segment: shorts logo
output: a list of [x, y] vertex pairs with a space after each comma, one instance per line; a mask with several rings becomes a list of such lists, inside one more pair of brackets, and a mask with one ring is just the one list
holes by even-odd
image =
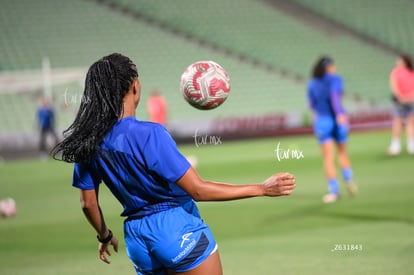
[[182, 235], [182, 239], [181, 246], [180, 245], [181, 249], [186, 241], [190, 241], [189, 237], [194, 233], [191, 232], [189, 233], [185, 233], [187, 234]]
[[181, 251], [173, 258], [170, 260], [174, 263], [180, 262], [180, 260], [191, 252], [191, 251], [196, 245], [197, 241], [193, 238], [190, 239], [190, 237], [193, 233], [194, 232], [190, 232], [183, 235], [182, 236], [181, 247]]

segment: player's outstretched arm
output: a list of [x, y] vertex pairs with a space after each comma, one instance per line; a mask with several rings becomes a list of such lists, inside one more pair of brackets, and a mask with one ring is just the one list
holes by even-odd
[[208, 181], [204, 181], [198, 174], [194, 168], [191, 167], [177, 182], [177, 184], [193, 197], [194, 200], [199, 201], [215, 201], [234, 200], [252, 197], [265, 196], [279, 196], [290, 195], [295, 187], [295, 178], [292, 174], [286, 173], [282, 173], [274, 174], [262, 183], [241, 185], [234, 185], [226, 183], [221, 183]]

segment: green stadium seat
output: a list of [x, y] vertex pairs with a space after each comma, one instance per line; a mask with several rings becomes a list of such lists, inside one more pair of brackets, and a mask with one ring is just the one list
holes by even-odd
[[[52, 68], [86, 68], [99, 57], [115, 51], [121, 52], [129, 56], [138, 64], [144, 92], [138, 114], [138, 118], [147, 119], [145, 104], [149, 90], [157, 87], [168, 100], [171, 120], [182, 120], [229, 116], [240, 114], [247, 116], [268, 113], [288, 112], [292, 110], [306, 112], [305, 85], [312, 65], [316, 58], [325, 53], [330, 54], [337, 60], [339, 71], [345, 78], [347, 91], [351, 94], [357, 94], [366, 100], [376, 99], [384, 104], [388, 103], [388, 74], [394, 62], [394, 56], [348, 36], [331, 36], [316, 28], [309, 26], [258, 0], [230, 0], [226, 1], [210, 0], [208, 6], [192, 0], [169, 1], [153, 0], [139, 1], [117, 0], [89, 1], [75, 0], [70, 2], [50, 0], [42, 0], [42, 5], [30, 0], [4, 0], [2, 4], [2, 23], [0, 29], [3, 36], [0, 45], [0, 67], [4, 70], [40, 69], [42, 58], [48, 55]], [[179, 90], [179, 79], [184, 68], [193, 62], [205, 59], [216, 60], [230, 73], [232, 92], [224, 107], [210, 112], [201, 112], [188, 106], [181, 97]], [[59, 109], [59, 127], [68, 126], [76, 111], [77, 105]], [[62, 106], [63, 93], [67, 87], [82, 92], [82, 84], [68, 84], [53, 87], [57, 105]], [[30, 91], [27, 96], [29, 108], [24, 119], [31, 118], [36, 105]], [[21, 97], [10, 91], [9, 95], [0, 95], [1, 107], [6, 97]], [[24, 123], [11, 123], [22, 127], [27, 131], [31, 130], [28, 121]], [[2, 126], [7, 120], [16, 118], [2, 118]]]

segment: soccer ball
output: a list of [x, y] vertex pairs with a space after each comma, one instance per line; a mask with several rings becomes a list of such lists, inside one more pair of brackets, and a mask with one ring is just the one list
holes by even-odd
[[225, 101], [229, 94], [230, 90], [230, 80], [226, 71], [218, 64], [212, 61], [199, 61], [188, 66], [183, 73], [181, 77], [181, 86], [180, 84], [181, 91], [186, 101], [195, 108], [202, 110], [208, 110], [213, 109], [221, 105]]
[[11, 198], [7, 198], [0, 201], [0, 215], [5, 218], [12, 217], [16, 214], [16, 205], [15, 201]]

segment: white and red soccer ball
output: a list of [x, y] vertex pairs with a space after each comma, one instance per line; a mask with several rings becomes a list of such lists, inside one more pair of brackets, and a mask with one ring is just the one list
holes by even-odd
[[4, 218], [7, 218], [15, 216], [16, 214], [17, 208], [16, 210], [16, 205], [15, 201], [11, 198], [7, 198], [0, 200], [0, 216]]
[[228, 74], [218, 63], [211, 61], [199, 61], [188, 66], [183, 73], [181, 77], [181, 86], [180, 84], [181, 91], [184, 97], [189, 104], [198, 109], [205, 110], [213, 109], [221, 105], [225, 101], [229, 94], [230, 90], [230, 79]]

